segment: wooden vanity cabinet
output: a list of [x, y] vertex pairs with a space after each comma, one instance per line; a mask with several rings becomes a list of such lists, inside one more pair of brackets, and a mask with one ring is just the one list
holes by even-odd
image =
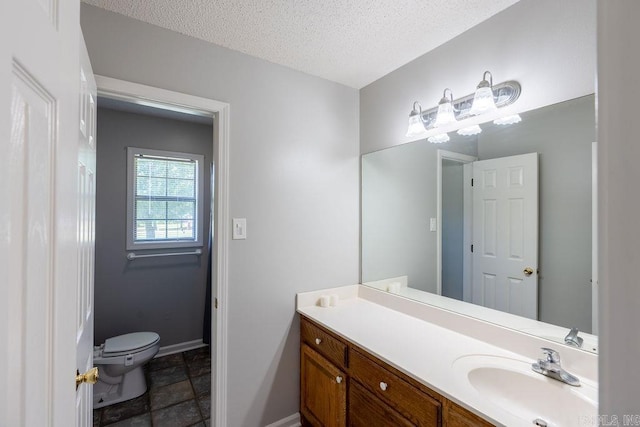
[[301, 315], [301, 398], [300, 411], [302, 426], [325, 427], [488, 427], [493, 425], [447, 399], [353, 344], [335, 335]]

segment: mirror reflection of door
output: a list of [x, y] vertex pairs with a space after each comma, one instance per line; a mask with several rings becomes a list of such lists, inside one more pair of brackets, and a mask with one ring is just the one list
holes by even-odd
[[521, 155], [473, 162], [473, 203], [472, 302], [483, 306], [534, 319], [538, 319], [538, 288], [537, 275], [538, 253], [538, 153]]
[[537, 255], [538, 251], [538, 154], [534, 153], [479, 161], [453, 152], [439, 151], [439, 176], [441, 199], [441, 295], [534, 319], [538, 317]]

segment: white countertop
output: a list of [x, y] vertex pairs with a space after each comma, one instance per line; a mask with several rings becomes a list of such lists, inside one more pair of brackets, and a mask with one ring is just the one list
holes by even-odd
[[[367, 350], [375, 356], [449, 399], [494, 423], [507, 426], [518, 426], [523, 422], [487, 399], [462, 379], [452, 366], [458, 358], [468, 355], [491, 355], [532, 363], [541, 355], [540, 347], [550, 345], [547, 341], [498, 326], [384, 292], [358, 285], [298, 294], [297, 311], [322, 325], [336, 334]], [[597, 402], [597, 357], [592, 354], [562, 346], [556, 346], [563, 359], [563, 367], [580, 378], [587, 387], [582, 387], [584, 393], [592, 387], [594, 396], [588, 396]], [[339, 294], [339, 301], [335, 307], [319, 307], [318, 298], [326, 294]], [[596, 413], [584, 415], [595, 417]]]

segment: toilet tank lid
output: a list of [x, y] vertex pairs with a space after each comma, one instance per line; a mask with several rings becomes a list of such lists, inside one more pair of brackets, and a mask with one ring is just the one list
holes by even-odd
[[160, 338], [158, 334], [154, 332], [136, 332], [110, 338], [105, 341], [104, 348], [104, 353], [117, 353], [131, 351], [154, 344], [159, 341]]

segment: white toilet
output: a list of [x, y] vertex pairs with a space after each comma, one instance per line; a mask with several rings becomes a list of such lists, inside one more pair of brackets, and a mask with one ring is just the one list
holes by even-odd
[[156, 332], [135, 332], [107, 339], [104, 344], [94, 348], [94, 366], [98, 367], [99, 373], [99, 380], [94, 386], [94, 409], [110, 405], [137, 397], [145, 393], [147, 388], [143, 369], [143, 365], [150, 360], [158, 353], [160, 337]]

